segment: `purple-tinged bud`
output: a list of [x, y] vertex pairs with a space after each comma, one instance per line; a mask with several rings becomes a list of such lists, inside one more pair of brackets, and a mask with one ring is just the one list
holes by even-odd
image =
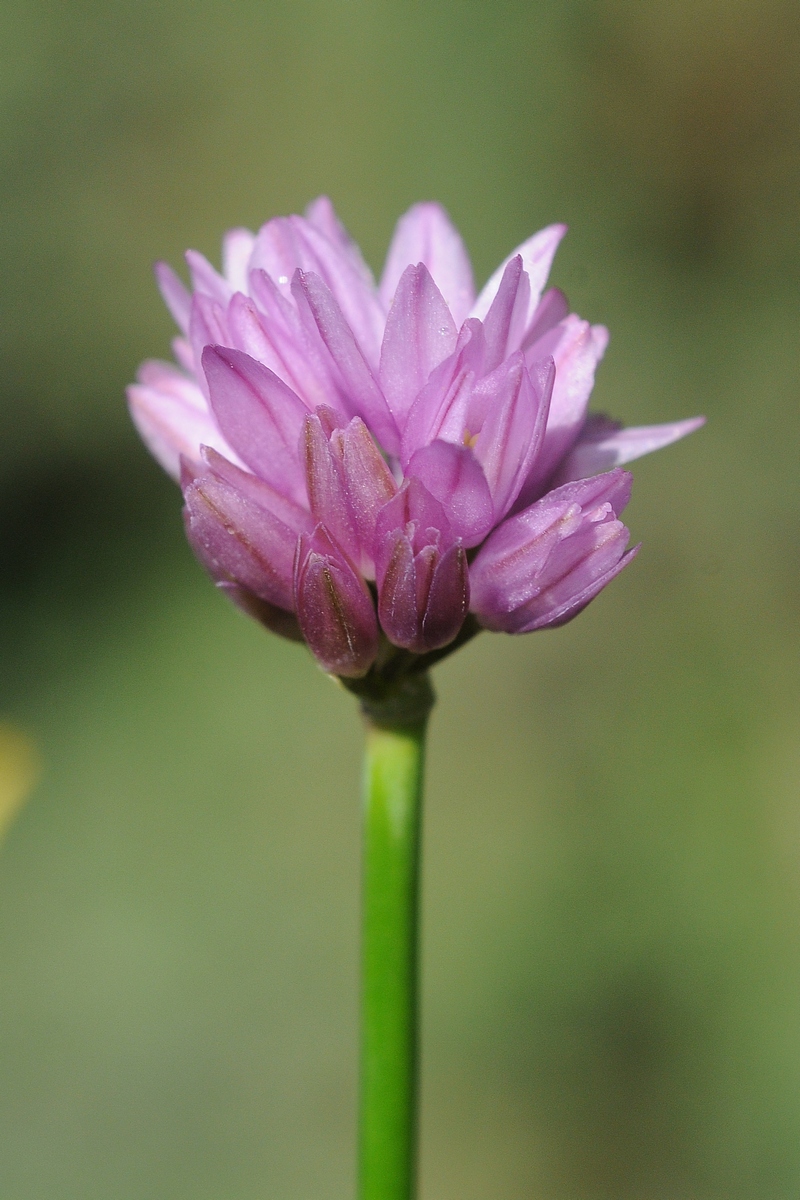
[[617, 469], [607, 474], [560, 487], [501, 525], [484, 544], [471, 567], [472, 609], [483, 627], [517, 634], [563, 624], [579, 613], [636, 554], [638, 546], [625, 554], [630, 532], [617, 518], [630, 497], [631, 475]]
[[444, 510], [418, 479], [411, 478], [381, 512], [376, 525], [376, 569], [379, 597], [378, 610], [382, 628], [394, 644], [420, 654], [445, 646], [456, 637], [467, 613], [469, 604], [469, 575], [465, 551], [460, 541], [453, 538]]
[[331, 444], [341, 460], [350, 512], [356, 527], [361, 547], [363, 564], [369, 572], [372, 565], [371, 549], [373, 545], [377, 515], [384, 505], [397, 494], [397, 485], [386, 462], [364, 423], [359, 417], [354, 417], [343, 430], [336, 430], [331, 436]]
[[377, 513], [396, 494], [397, 486], [386, 463], [362, 420], [356, 416], [342, 429], [341, 422], [331, 410], [321, 407], [304, 422], [302, 442], [306, 471], [306, 483], [311, 511], [316, 521], [322, 524], [368, 578], [374, 574], [372, 551]]
[[358, 561], [359, 551], [357, 532], [348, 505], [341, 461], [331, 448], [330, 439], [338, 421], [330, 409], [320, 408], [313, 414], [309, 414], [304, 420], [301, 438], [301, 450], [304, 458], [307, 494], [312, 515], [316, 523], [323, 524], [330, 535], [353, 561]]
[[285, 610], [293, 609], [293, 568], [298, 535], [312, 525], [308, 514], [262, 481], [236, 467], [215, 452], [205, 448], [206, 470], [194, 475], [190, 468], [185, 470], [185, 520], [188, 539], [199, 560], [217, 582], [233, 583], [272, 605]]
[[320, 523], [311, 534], [302, 535], [298, 543], [294, 577], [295, 606], [301, 630], [309, 647], [326, 672], [350, 678], [357, 678], [365, 675], [377, 656], [379, 633], [373, 602], [365, 583], [343, 551]]

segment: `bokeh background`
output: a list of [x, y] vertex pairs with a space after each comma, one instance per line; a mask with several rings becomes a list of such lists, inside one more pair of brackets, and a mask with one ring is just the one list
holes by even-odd
[[241, 0], [8, 0], [0, 9], [0, 708], [5, 748], [23, 745], [42, 777], [0, 852], [0, 1189], [4, 1200], [346, 1200], [354, 1182], [360, 730], [353, 703], [318, 672], [303, 649], [263, 634], [215, 594], [183, 543], [177, 491], [147, 456], [128, 423], [122, 392], [142, 357], [168, 354], [171, 325], [152, 283], [151, 262], [195, 246], [216, 260], [222, 230], [297, 210], [325, 190], [379, 271], [395, 218], [417, 198], [440, 199], [465, 234], [480, 282], [515, 243], [553, 219], [571, 223], [553, 275], [579, 312], [613, 331], [593, 405], [635, 425], [706, 413], [707, 429], [638, 465], [629, 525], [645, 546], [636, 564], [570, 627], [518, 640], [486, 634], [437, 671], [425, 835], [421, 1193], [424, 1200], [794, 1200], [800, 1192], [800, 511], [798, 312], [800, 308], [800, 10], [793, 0]]

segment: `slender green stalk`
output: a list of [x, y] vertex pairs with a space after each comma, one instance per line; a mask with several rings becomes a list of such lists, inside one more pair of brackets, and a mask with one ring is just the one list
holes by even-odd
[[434, 694], [425, 675], [380, 703], [363, 703], [367, 726], [364, 785], [363, 870], [361, 1095], [360, 1099], [359, 1200], [414, 1200], [415, 1182], [417, 1061], [417, 947], [421, 805], [425, 729]]

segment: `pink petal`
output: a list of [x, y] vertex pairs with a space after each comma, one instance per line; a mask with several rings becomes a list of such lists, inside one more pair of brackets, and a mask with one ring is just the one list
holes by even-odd
[[461, 539], [467, 548], [477, 545], [484, 539], [494, 523], [494, 511], [490, 489], [482, 468], [471, 450], [464, 446], [440, 440], [436, 440], [415, 452], [407, 466], [406, 476], [422, 481], [429, 493], [443, 506], [454, 536]]
[[605, 515], [599, 510], [611, 508], [611, 515], [622, 513], [630, 498], [632, 478], [628, 472], [616, 470], [589, 480], [570, 483], [548, 493], [526, 509], [505, 521], [494, 531], [481, 548], [473, 563], [473, 598], [484, 615], [493, 608], [499, 613], [509, 613], [517, 609], [536, 593], [536, 580], [541, 574], [555, 546], [579, 532], [585, 520], [584, 513]]
[[345, 677], [362, 677], [369, 669], [378, 653], [378, 626], [371, 594], [350, 561], [323, 526], [319, 524], [312, 535], [304, 535], [300, 540], [295, 566], [294, 592], [299, 623], [309, 647], [325, 671]]
[[460, 236], [443, 208], [434, 203], [421, 203], [414, 206], [399, 220], [389, 249], [379, 290], [381, 297], [387, 309], [391, 303], [400, 280], [407, 267], [422, 263], [426, 266], [450, 309], [456, 325], [460, 326], [469, 314], [474, 298], [474, 286], [469, 258]]
[[[562, 626], [579, 614], [637, 555], [641, 547], [641, 542], [620, 557], [616, 557], [627, 542], [629, 535], [624, 525], [617, 523], [614, 533], [609, 535], [604, 545], [598, 547], [588, 569], [583, 572], [584, 587], [575, 592], [581, 574], [575, 572], [568, 586], [553, 593], [548, 604], [543, 604], [541, 609], [532, 605], [524, 624], [513, 632], [522, 634], [545, 628], [554, 628]], [[604, 559], [613, 563], [599, 575], [595, 574], [597, 563]]]
[[617, 469], [605, 475], [559, 487], [497, 528], [481, 548], [471, 567], [472, 607], [484, 627], [516, 633], [561, 623], [575, 615], [631, 558], [624, 555], [629, 533], [616, 516], [629, 500], [631, 476]]
[[397, 485], [375, 442], [361, 419], [355, 416], [344, 429], [335, 431], [331, 439], [332, 443], [340, 452], [349, 509], [357, 530], [360, 545], [362, 573], [370, 577], [373, 573], [373, 547], [376, 521], [379, 511], [397, 493]]
[[228, 344], [230, 340], [225, 307], [203, 293], [195, 293], [192, 300], [189, 328], [189, 336], [192, 348], [193, 361], [197, 366], [196, 377], [201, 388], [207, 396], [207, 382], [200, 366], [204, 349], [207, 345]]
[[217, 479], [234, 487], [243, 495], [261, 507], [269, 510], [289, 528], [296, 533], [307, 532], [313, 527], [313, 522], [307, 509], [300, 506], [273, 488], [263, 480], [238, 466], [209, 446], [205, 445], [201, 449], [201, 458], [211, 474]]
[[[532, 317], [520, 348], [526, 350], [555, 327], [569, 315], [569, 305], [565, 294], [558, 288], [553, 287], [544, 293]], [[540, 352], [536, 357], [544, 357]]]
[[187, 250], [185, 258], [189, 268], [193, 286], [195, 293], [204, 294], [222, 306], [226, 307], [232, 293], [232, 289], [229, 283], [215, 270], [204, 256], [195, 250]]
[[139, 383], [130, 386], [127, 393], [132, 418], [146, 444], [158, 461], [173, 478], [180, 480], [180, 459], [182, 455], [196, 463], [200, 461], [200, 447], [204, 444], [214, 446], [224, 454], [233, 455], [206, 403], [204, 396], [195, 383], [169, 364], [149, 361], [143, 364], [138, 374]]
[[524, 326], [528, 326], [532, 320], [549, 273], [556, 250], [567, 230], [566, 225], [554, 224], [538, 232], [512, 252], [495, 271], [479, 295], [469, 315], [484, 319], [499, 289], [507, 264], [517, 255], [521, 255], [523, 268], [529, 277], [530, 293]]
[[[254, 301], [242, 293], [238, 292], [233, 295], [227, 310], [227, 324], [229, 335], [227, 342], [231, 347], [242, 351], [260, 362], [296, 391], [293, 380], [267, 332], [266, 323], [262, 320]], [[214, 344], [219, 344], [219, 339], [214, 339]]]
[[413, 554], [419, 553], [431, 540], [430, 533], [438, 535], [441, 546], [450, 546], [453, 542], [453, 535], [442, 505], [436, 500], [419, 479], [412, 477], [405, 481], [401, 489], [381, 510], [376, 521], [375, 538], [375, 561], [379, 586], [387, 565], [388, 545], [398, 531], [408, 534]]
[[498, 290], [483, 321], [486, 340], [486, 358], [483, 369], [487, 373], [493, 370], [513, 351], [517, 350], [522, 343], [530, 307], [530, 283], [528, 275], [523, 269], [521, 255], [516, 255], [507, 262]]
[[463, 437], [467, 409], [477, 375], [481, 369], [485, 355], [485, 341], [482, 323], [471, 319], [464, 323], [459, 333], [455, 351], [433, 371], [428, 382], [414, 401], [403, 430], [401, 461], [405, 467], [416, 450], [438, 437], [460, 443]]
[[184, 334], [188, 333], [191, 302], [191, 295], [181, 280], [169, 265], [164, 262], [157, 262], [154, 266], [154, 271], [157, 283], [163, 299], [174, 320]]
[[365, 262], [357, 245], [339, 219], [332, 203], [327, 196], [320, 196], [309, 204], [304, 212], [307, 222], [325, 236], [338, 250], [343, 256], [347, 257], [361, 276], [366, 286], [374, 291], [375, 283], [371, 271]]
[[323, 523], [330, 534], [355, 563], [360, 556], [357, 532], [348, 505], [342, 464], [333, 453], [328, 434], [317, 414], [308, 414], [303, 422], [302, 433], [302, 447], [304, 458], [306, 485], [310, 510], [317, 523]]
[[642, 427], [632, 427], [620, 430], [597, 429], [596, 424], [590, 419], [558, 472], [558, 482], [585, 478], [631, 461], [662, 448], [690, 434], [705, 424], [704, 416], [681, 421]]
[[383, 308], [373, 288], [349, 255], [305, 219], [298, 216], [270, 220], [259, 232], [251, 261], [251, 269], [264, 268], [289, 299], [295, 271], [313, 272], [322, 279], [335, 298], [337, 304], [371, 367], [377, 370], [385, 320]]
[[195, 363], [194, 354], [190, 341], [184, 337], [177, 337], [172, 340], [171, 345], [176, 362], [189, 374], [196, 378], [198, 373]]
[[499, 521], [513, 505], [528, 477], [542, 444], [555, 378], [555, 368], [551, 359], [540, 364], [529, 373], [521, 353], [517, 352], [494, 372], [476, 385], [472, 403], [479, 402], [483, 392], [492, 397], [492, 404], [479, 432], [475, 446], [475, 455], [483, 468], [493, 500], [495, 522]]
[[400, 429], [416, 397], [428, 381], [432, 371], [454, 351], [457, 339], [456, 326], [442, 295], [423, 263], [405, 269], [398, 285], [387, 320], [381, 352], [379, 377], [381, 389]]
[[306, 499], [305, 483], [298, 453], [301, 429], [308, 411], [300, 399], [275, 375], [255, 360], [237, 350], [211, 346], [203, 352], [202, 365], [208, 382], [212, 409], [224, 435], [247, 466], [277, 490], [302, 505]]
[[187, 536], [198, 558], [216, 580], [237, 583], [261, 598], [284, 609], [293, 609], [293, 567], [298, 535], [269, 510], [260, 506], [233, 486], [209, 473], [198, 477], [185, 490]]
[[351, 406], [351, 415], [360, 415], [388, 453], [396, 454], [399, 448], [399, 436], [396, 424], [360, 347], [333, 294], [320, 277], [313, 272], [304, 273], [298, 270], [294, 285], [294, 293], [300, 306], [304, 299], [321, 337], [340, 375]]
[[250, 272], [250, 290], [262, 317], [265, 330], [282, 365], [275, 373], [297, 392], [311, 410], [323, 404], [341, 403], [340, 384], [335, 377], [335, 370], [310, 314], [308, 319], [313, 327], [309, 332], [292, 298], [287, 299], [269, 275], [262, 268]]
[[234, 292], [247, 292], [249, 273], [249, 262], [255, 243], [255, 236], [251, 231], [244, 228], [236, 228], [229, 231], [224, 235], [222, 247], [223, 276]]
[[463, 546], [456, 544], [445, 551], [436, 565], [428, 592], [425, 611], [422, 622], [422, 645], [425, 651], [435, 650], [451, 642], [457, 636], [469, 609], [470, 596], [469, 573], [466, 554]]
[[381, 626], [389, 640], [395, 645], [408, 648], [415, 645], [418, 636], [419, 618], [417, 606], [417, 570], [412, 548], [409, 539], [402, 530], [397, 530], [385, 544], [380, 577], [378, 611]]
[[[594, 383], [595, 371], [604, 353], [608, 339], [607, 330], [601, 326], [591, 326], [573, 314], [551, 333], [538, 341], [526, 354], [526, 360], [530, 363], [533, 355], [541, 352], [552, 353], [556, 368], [556, 375], [543, 447], [520, 497], [520, 503], [530, 503], [553, 472], [574, 441], [583, 423], [589, 399]], [[549, 349], [556, 338], [556, 345]]]
[[417, 653], [424, 653], [445, 645], [455, 637], [465, 618], [469, 601], [469, 584], [466, 554], [460, 542], [454, 540], [442, 507], [416, 477], [406, 481], [402, 489], [381, 511], [376, 527], [376, 577], [379, 601], [378, 608], [382, 628], [391, 642]]

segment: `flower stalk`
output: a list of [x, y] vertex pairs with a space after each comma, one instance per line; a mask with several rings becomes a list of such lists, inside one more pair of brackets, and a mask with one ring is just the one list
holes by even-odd
[[427, 673], [407, 680], [404, 686], [378, 700], [361, 698], [367, 728], [364, 772], [361, 1027], [361, 1081], [359, 1124], [359, 1200], [412, 1200], [415, 1195], [418, 1021], [418, 933], [421, 808], [426, 725], [434, 697]]

